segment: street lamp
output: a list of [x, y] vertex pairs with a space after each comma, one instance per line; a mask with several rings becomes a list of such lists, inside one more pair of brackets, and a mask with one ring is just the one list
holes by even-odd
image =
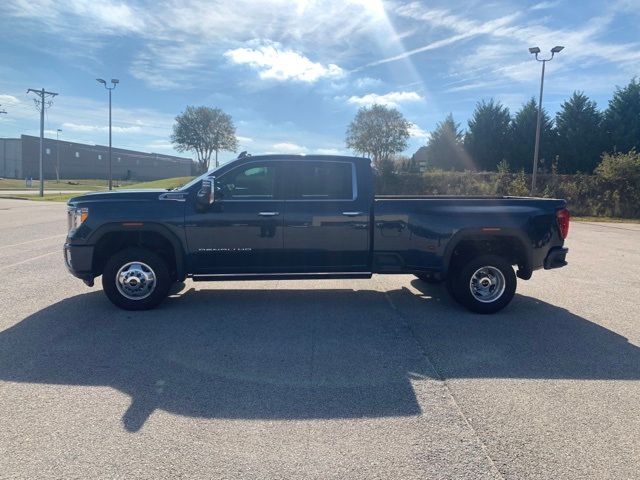
[[59, 127], [56, 131], [56, 154], [57, 158], [56, 165], [56, 183], [59, 183], [60, 177], [59, 173], [60, 173], [59, 151], [59, 133], [63, 131]]
[[551, 57], [546, 59], [539, 58], [538, 56], [541, 51], [539, 47], [533, 47], [529, 48], [529, 52], [535, 55], [535, 59], [540, 62], [542, 62], [542, 68], [540, 92], [537, 116], [537, 121], [535, 141], [533, 167], [532, 178], [531, 195], [535, 195], [536, 185], [536, 180], [538, 165], [539, 149], [540, 131], [541, 127], [542, 105], [543, 91], [545, 68], [546, 62], [552, 60], [555, 54], [563, 50], [564, 46], [556, 46], [551, 49]]
[[109, 139], [108, 162], [109, 190], [112, 190], [112, 107], [111, 109], [112, 101], [112, 90], [114, 90], [119, 82], [119, 79], [111, 79], [112, 87], [107, 86], [107, 83], [104, 79], [98, 78], [97, 81], [101, 84], [108, 90], [109, 94]]

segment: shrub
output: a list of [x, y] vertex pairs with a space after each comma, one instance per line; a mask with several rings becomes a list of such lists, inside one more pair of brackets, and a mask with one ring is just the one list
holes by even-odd
[[[538, 174], [538, 191], [541, 196], [549, 198], [563, 198], [567, 200], [569, 208], [573, 215], [584, 216], [611, 216], [633, 218], [640, 218], [640, 154], [633, 150], [625, 154], [620, 153], [604, 156], [594, 175], [578, 174], [572, 175]], [[509, 173], [509, 165], [505, 162], [501, 162], [498, 172], [477, 172], [431, 171], [423, 174], [413, 173], [403, 173], [387, 175], [384, 179], [376, 177], [376, 190], [377, 194], [394, 195], [501, 195], [527, 196], [530, 192], [531, 175], [521, 171], [517, 174]]]
[[632, 217], [640, 216], [640, 154], [633, 149], [627, 153], [623, 153], [605, 154], [601, 162], [595, 170], [596, 174], [606, 187], [605, 195], [613, 216]]

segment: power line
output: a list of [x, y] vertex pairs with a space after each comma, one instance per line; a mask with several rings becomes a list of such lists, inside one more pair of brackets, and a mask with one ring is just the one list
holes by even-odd
[[40, 111], [40, 143], [39, 166], [39, 179], [40, 183], [39, 188], [39, 196], [44, 197], [43, 161], [43, 155], [44, 121], [45, 109], [51, 107], [54, 97], [58, 95], [57, 93], [47, 91], [43, 88], [39, 90], [29, 88], [26, 94], [33, 93], [40, 97], [35, 99], [34, 98], [34, 103]]

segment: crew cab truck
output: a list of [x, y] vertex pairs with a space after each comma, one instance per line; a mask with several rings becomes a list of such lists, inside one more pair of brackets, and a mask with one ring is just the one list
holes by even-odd
[[131, 311], [155, 308], [168, 294], [173, 283], [189, 277], [196, 281], [260, 279], [369, 278], [374, 274], [411, 274], [428, 283], [443, 282], [454, 299], [476, 313], [493, 313], [505, 307], [515, 295], [517, 277], [526, 281], [535, 269], [552, 269], [566, 265], [567, 248], [563, 246], [570, 225], [565, 200], [511, 197], [374, 196], [373, 170], [365, 157], [268, 155], [241, 157], [174, 190], [151, 190], [92, 193], [73, 198], [68, 203], [69, 232], [64, 247], [65, 262], [70, 272], [90, 286], [101, 274], [104, 293], [117, 306]]

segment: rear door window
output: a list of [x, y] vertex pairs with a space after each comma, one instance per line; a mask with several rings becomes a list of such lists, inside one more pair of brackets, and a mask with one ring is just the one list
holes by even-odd
[[282, 167], [288, 169], [288, 198], [296, 200], [352, 200], [354, 197], [352, 164], [343, 162], [295, 162], [295, 164]]

